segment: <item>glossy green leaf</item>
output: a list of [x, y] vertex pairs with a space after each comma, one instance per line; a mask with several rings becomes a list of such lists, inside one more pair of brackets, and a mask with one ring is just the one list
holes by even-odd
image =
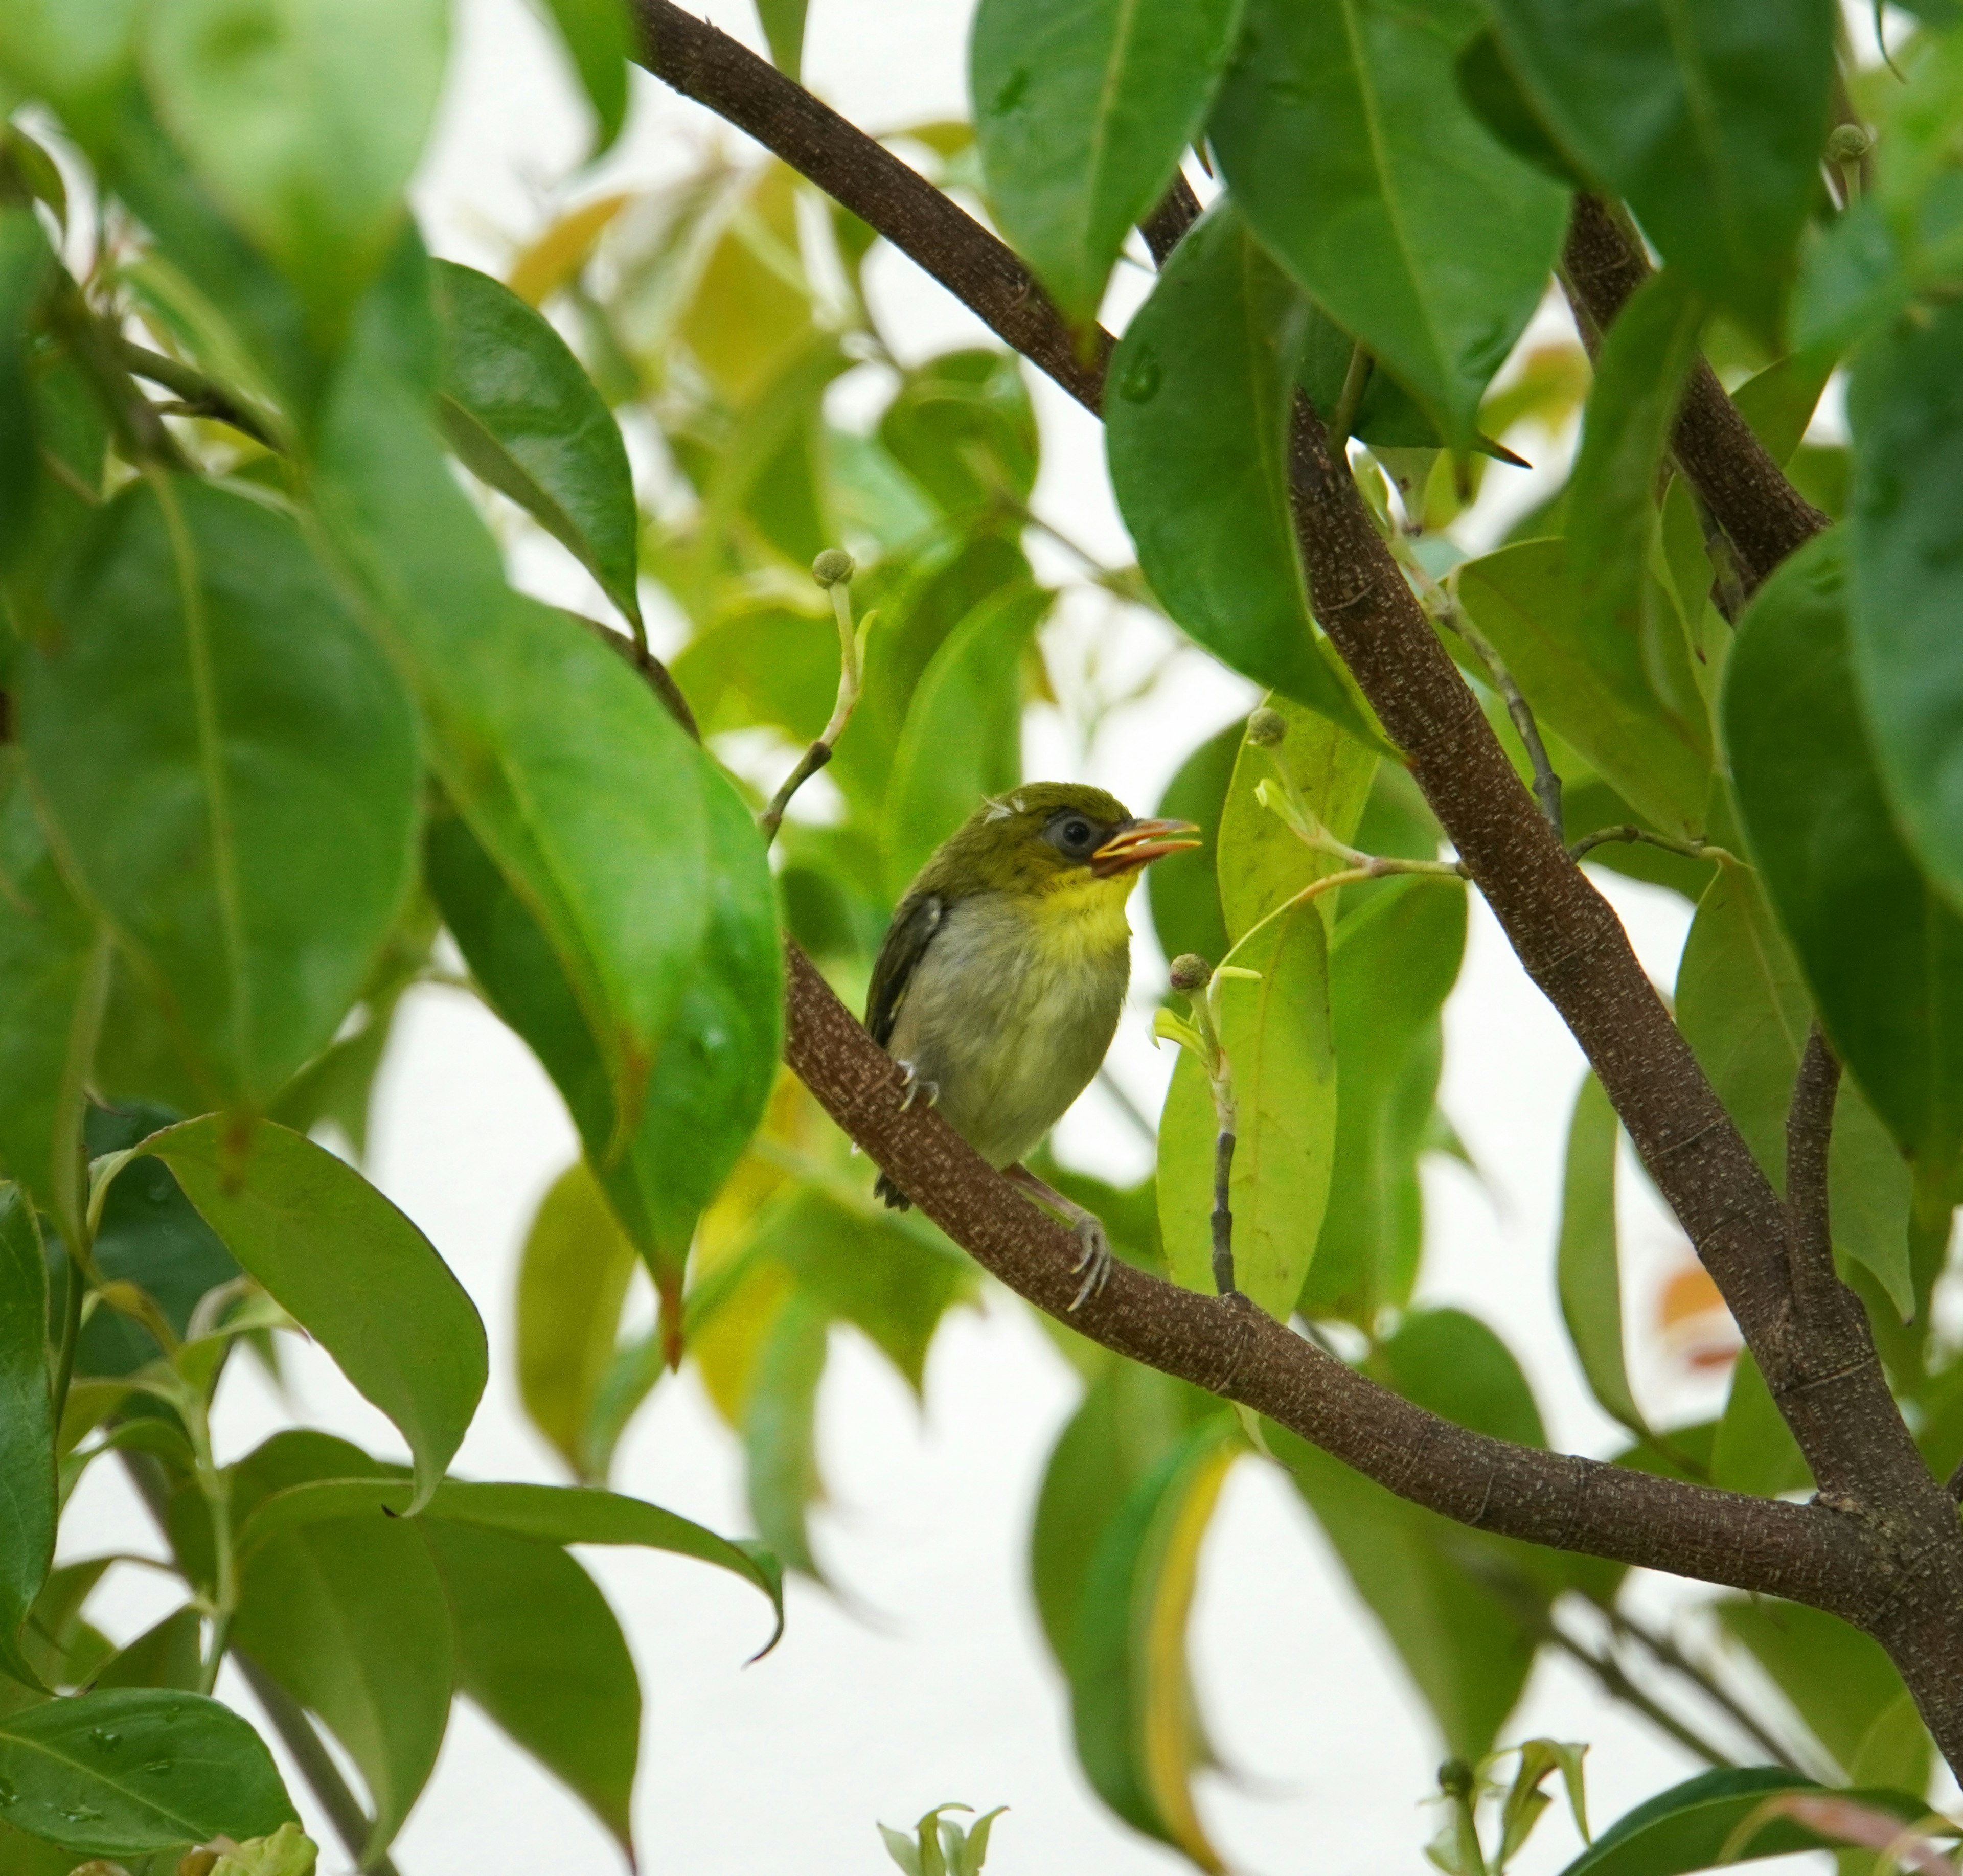
[[1244, 725], [1235, 722], [1198, 747], [1180, 767], [1151, 813], [1154, 817], [1190, 821], [1202, 829], [1202, 847], [1167, 856], [1148, 869], [1144, 885], [1154, 930], [1167, 959], [1193, 952], [1215, 962], [1224, 958], [1231, 946], [1221, 908], [1215, 863], [1223, 812], [1244, 733]]
[[[82, 888], [136, 959], [214, 1100], [242, 1111], [261, 1107], [301, 1064], [331, 1041], [403, 903], [411, 878], [418, 808], [417, 740], [412, 709], [389, 663], [361, 632], [296, 523], [268, 506], [201, 481], [158, 478], [133, 484], [104, 511], [53, 603], [59, 635], [24, 657], [21, 726], [33, 782]], [[98, 760], [105, 744], [120, 751], [114, 764]]]
[[[1315, 881], [1343, 868], [1340, 859], [1307, 847], [1277, 814], [1262, 805], [1256, 792], [1263, 782], [1278, 789], [1282, 765], [1299, 790], [1309, 810], [1340, 841], [1351, 839], [1366, 804], [1378, 764], [1373, 751], [1324, 717], [1272, 694], [1263, 701], [1283, 716], [1289, 727], [1283, 744], [1263, 750], [1243, 740], [1219, 824], [1214, 860], [1227, 932], [1237, 944], [1255, 925]], [[1334, 928], [1334, 895], [1324, 895], [1314, 902], [1321, 907], [1326, 926]]]
[[1568, 1337], [1590, 1391], [1603, 1410], [1641, 1437], [1648, 1430], [1635, 1400], [1627, 1373], [1622, 1322], [1619, 1232], [1616, 1215], [1616, 1163], [1619, 1125], [1614, 1109], [1593, 1072], [1584, 1076], [1577, 1096], [1568, 1135], [1557, 1263], [1558, 1295]]
[[460, 1443], [485, 1386], [488, 1362], [483, 1327], [468, 1296], [426, 1237], [376, 1189], [335, 1155], [290, 1131], [261, 1122], [242, 1138], [228, 1135], [216, 1116], [153, 1135], [143, 1149], [168, 1167], [197, 1210], [245, 1269], [331, 1355], [355, 1389], [389, 1417], [408, 1443], [415, 1464], [418, 1503], [425, 1501]]
[[879, 438], [885, 450], [938, 506], [950, 514], [967, 516], [1002, 501], [1023, 503], [1034, 489], [1040, 441], [1034, 414], [1016, 357], [998, 350], [973, 349], [940, 354], [910, 370], [879, 421]]
[[1811, 1488], [1812, 1476], [1772, 1397], [1756, 1362], [1747, 1349], [1738, 1354], [1726, 1406], [1718, 1423], [1712, 1461], [1713, 1481], [1724, 1488], [1766, 1497]]
[[794, 82], [799, 80], [808, 0], [757, 0], [757, 11], [773, 63]]
[[[1337, 1055], [1331, 1020], [1328, 940], [1319, 908], [1313, 902], [1278, 913], [1252, 930], [1224, 962], [1260, 974], [1259, 981], [1225, 981], [1220, 992], [1220, 1033], [1231, 1065], [1238, 1127], [1229, 1188], [1236, 1286], [1273, 1316], [1286, 1321], [1304, 1285], [1328, 1200], [1337, 1128]], [[1204, 1068], [1182, 1048], [1161, 1120], [1158, 1186], [1161, 1226], [1171, 1276], [1189, 1289], [1212, 1292], [1210, 1215], [1214, 1205], [1217, 1115]]]
[[[373, 1823], [361, 1858], [371, 1862], [393, 1839], [433, 1769], [446, 1728], [456, 1670], [449, 1602], [420, 1529], [409, 1519], [338, 1518], [287, 1529], [255, 1545], [241, 1563], [241, 1601], [232, 1634], [235, 1644], [324, 1723], [358, 1768], [371, 1800]], [[239, 1509], [314, 1478], [379, 1470], [359, 1449], [322, 1433], [294, 1431], [275, 1436], [239, 1464], [232, 1487]]]
[[1231, 201], [1224, 200], [1184, 237], [1122, 339], [1108, 370], [1105, 443], [1113, 489], [1146, 579], [1176, 623], [1229, 667], [1365, 735], [1367, 722], [1311, 623], [1289, 500], [1286, 454], [1289, 414], [1307, 311], [1299, 296], [1257, 242]]
[[623, 0], [546, 0], [546, 4], [597, 120], [597, 135], [588, 160], [595, 158], [612, 146], [625, 121], [629, 101], [628, 62], [635, 46], [633, 22]]
[[1494, 141], [1463, 101], [1453, 72], [1458, 50], [1482, 21], [1476, 5], [1450, 0], [1414, 13], [1380, 0], [1339, 0], [1330, 6], [1302, 7], [1283, 0], [1250, 0], [1242, 47], [1209, 127], [1223, 173], [1257, 234], [1303, 288], [1415, 395], [1455, 447], [1475, 443], [1480, 397], [1542, 299], [1565, 221], [1567, 191]]
[[639, 1735], [641, 1690], [624, 1635], [605, 1598], [581, 1565], [555, 1545], [431, 1519], [424, 1532], [447, 1598], [455, 1627], [457, 1686], [511, 1737], [584, 1802], [631, 1858], [633, 1854], [631, 1804]]
[[1374, 1325], [1379, 1308], [1408, 1302], [1423, 1241], [1423, 1199], [1418, 1171], [1420, 1157], [1431, 1143], [1435, 1098], [1444, 1048], [1439, 1013], [1458, 974], [1465, 938], [1465, 895], [1454, 881], [1404, 878], [1338, 927], [1331, 949], [1330, 998], [1339, 1091], [1329, 1201], [1299, 1305], [1305, 1313]]
[[418, 158], [443, 82], [447, 50], [448, 8], [438, 0], [185, 0], [156, 11], [146, 33], [146, 69], [162, 114], [202, 177], [232, 217], [302, 293], [321, 337], [336, 341], [353, 302], [381, 267], [406, 213], [402, 195]]
[[583, 1482], [598, 1477], [589, 1436], [594, 1407], [613, 1359], [623, 1302], [636, 1260], [635, 1247], [624, 1233], [584, 1160], [567, 1169], [548, 1190], [530, 1228], [522, 1253], [517, 1293], [517, 1378], [520, 1397], [528, 1417]]
[[1963, 905], [1963, 845], [1956, 821], [1963, 803], [1963, 670], [1945, 610], [1953, 557], [1963, 546], [1956, 492], [1963, 484], [1963, 399], [1956, 386], [1963, 360], [1963, 309], [1945, 306], [1923, 325], [1902, 320], [1860, 352], [1849, 389], [1849, 414], [1855, 433], [1855, 472], [1849, 545], [1848, 634], [1875, 762], [1899, 824], [1923, 866], [1954, 905]]
[[[467, 468], [524, 508], [587, 568], [615, 606], [629, 619], [639, 621], [637, 539], [639, 519], [625, 443], [606, 403], [565, 342], [547, 321], [503, 283], [472, 268], [440, 260], [433, 264], [436, 298], [444, 325], [444, 368], [440, 406], [446, 437]], [[607, 8], [618, 14], [618, 0], [604, 0]]]
[[1463, 565], [1453, 573], [1453, 589], [1475, 623], [1493, 641], [1535, 711], [1657, 830], [1680, 837], [1702, 833], [1712, 774], [1712, 737], [1705, 705], [1691, 673], [1689, 648], [1673, 598], [1654, 577], [1643, 580], [1640, 628], [1597, 614], [1568, 542], [1539, 539], [1519, 543]]
[[9, 1792], [8, 1823], [82, 1855], [130, 1856], [181, 1846], [224, 1834], [242, 1839], [270, 1833], [296, 1815], [267, 1750], [248, 1722], [215, 1700], [174, 1690], [123, 1689], [47, 1702], [0, 1719], [0, 1778]]
[[452, 802], [537, 924], [567, 981], [602, 1063], [615, 1108], [608, 1159], [617, 1155], [645, 1096], [648, 1075], [700, 959], [710, 910], [709, 806], [700, 757], [674, 720], [624, 661], [562, 615], [510, 592], [495, 544], [453, 482], [417, 401], [382, 360], [365, 357], [350, 362], [325, 412], [321, 454], [322, 503], [363, 585], [371, 619], [411, 673], [429, 723], [431, 760]]
[[1110, 272], [1132, 228], [1150, 213], [1173, 181], [1185, 148], [1197, 137], [1238, 34], [1241, 0], [1199, 0], [1199, 4], [1158, 5], [1120, 0], [1060, 8], [1039, 0], [982, 0], [972, 30], [969, 76], [976, 135], [995, 220], [1074, 325], [1094, 319]]
[[34, 1685], [37, 1681], [20, 1654], [17, 1637], [46, 1577], [53, 1557], [56, 1519], [54, 1406], [50, 1385], [48, 1290], [43, 1249], [30, 1204], [15, 1186], [0, 1189], [0, 1670]]
[[935, 652], [914, 692], [894, 760], [884, 828], [888, 888], [897, 898], [939, 845], [982, 805], [983, 798], [1011, 790], [1020, 779], [1023, 662], [1033, 632], [1054, 597], [1047, 590], [1010, 590], [976, 609]]
[[1507, 61], [1542, 120], [1588, 172], [1628, 202], [1662, 254], [1708, 295], [1769, 339], [1776, 331], [1798, 241], [1817, 193], [1834, 69], [1835, 10], [1829, 0], [1753, 0], [1753, 4], [1684, 11], [1664, 0], [1496, 0], [1493, 16]]
[[1827, 1036], [1911, 1163], [1920, 1188], [1933, 1195], [1951, 1177], [1963, 1136], [1963, 924], [1926, 880], [1898, 835], [1862, 722], [1846, 620], [1842, 542], [1828, 535], [1792, 555], [1760, 591], [1742, 626], [1727, 664], [1723, 713], [1738, 806], [1762, 882], [1806, 977]]
[[[1799, 968], [1754, 875], [1742, 867], [1720, 867], [1701, 900], [1680, 962], [1676, 987], [1678, 1024], [1769, 1179], [1782, 1192], [1785, 1183], [1785, 1122], [1813, 1010]], [[1859, 1088], [1844, 1077], [1837, 1100], [1829, 1160], [1829, 1213], [1835, 1245], [1870, 1269], [1904, 1319], [1916, 1310], [1910, 1255], [1910, 1179], [1899, 1154]]]
[[1091, 1785], [1106, 1804], [1136, 1829], [1175, 1847], [1202, 1871], [1224, 1869], [1193, 1804], [1191, 1772], [1206, 1753], [1185, 1660], [1185, 1640], [1200, 1550], [1225, 1477], [1241, 1448], [1235, 1423], [1223, 1417], [1199, 1423], [1132, 1487], [1100, 1537], [1088, 1570], [1083, 1599], [1066, 1655], [1077, 1753]]
[[[1561, 1876], [1683, 1876], [1718, 1866], [1722, 1860], [1750, 1860], [1804, 1850], [1842, 1847], [1788, 1817], [1769, 1817], [1741, 1844], [1736, 1836], [1762, 1809], [1768, 1798], [1783, 1792], [1817, 1792], [1820, 1788], [1811, 1781], [1779, 1767], [1754, 1766], [1708, 1771], [1657, 1795], [1616, 1820]], [[1897, 1793], [1865, 1791], [1848, 1794], [1914, 1823], [1926, 1814], [1923, 1802]]]

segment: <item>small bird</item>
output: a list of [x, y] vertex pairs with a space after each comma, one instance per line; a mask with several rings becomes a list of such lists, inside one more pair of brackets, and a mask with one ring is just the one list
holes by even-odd
[[[1124, 907], [1145, 865], [1166, 854], [1197, 846], [1199, 829], [1188, 821], [1136, 819], [1112, 795], [1086, 785], [1039, 782], [986, 802], [929, 860], [898, 905], [873, 969], [865, 1020], [869, 1031], [905, 1071], [907, 1104], [924, 1096], [985, 1159], [1071, 1225], [1083, 1250], [1074, 1269], [1084, 1276], [1072, 1309], [1103, 1285], [1112, 1256], [1102, 1222], [1020, 1164], [1072, 1104], [1102, 1064], [1121, 1014], [1129, 978], [1130, 932]], [[889, 1206], [906, 1209], [909, 1199], [883, 1173], [876, 1189]]]

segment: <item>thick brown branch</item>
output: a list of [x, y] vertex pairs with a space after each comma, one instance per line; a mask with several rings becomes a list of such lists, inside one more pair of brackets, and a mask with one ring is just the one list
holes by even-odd
[[1804, 1319], [1825, 1305], [1838, 1312], [1843, 1290], [1833, 1264], [1828, 1193], [1828, 1165], [1834, 1112], [1841, 1065], [1817, 1024], [1811, 1029], [1798, 1071], [1786, 1127], [1786, 1198], [1792, 1221], [1789, 1247], [1795, 1306]]
[[[1788, 555], [1830, 524], [1827, 518], [1799, 495], [1731, 401], [1708, 363], [1700, 357], [1692, 373], [1672, 437], [1673, 453], [1687, 478], [1733, 545], [1747, 596]], [[1600, 198], [1584, 194], [1577, 197], [1563, 255], [1563, 273], [1597, 332], [1606, 332], [1625, 303], [1651, 274], [1648, 263]]]

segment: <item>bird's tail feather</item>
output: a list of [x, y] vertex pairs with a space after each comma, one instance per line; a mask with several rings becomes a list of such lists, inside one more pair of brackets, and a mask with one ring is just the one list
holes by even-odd
[[882, 1173], [876, 1183], [875, 1194], [882, 1199], [888, 1208], [904, 1211], [911, 1209], [911, 1202], [887, 1174]]

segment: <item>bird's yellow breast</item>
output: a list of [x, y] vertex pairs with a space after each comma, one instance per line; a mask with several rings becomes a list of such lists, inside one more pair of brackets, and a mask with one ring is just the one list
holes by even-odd
[[1102, 879], [1084, 873], [1065, 876], [1037, 895], [1030, 924], [1033, 943], [1043, 962], [1065, 965], [1129, 951], [1130, 932], [1125, 907], [1138, 876], [1134, 872]]

